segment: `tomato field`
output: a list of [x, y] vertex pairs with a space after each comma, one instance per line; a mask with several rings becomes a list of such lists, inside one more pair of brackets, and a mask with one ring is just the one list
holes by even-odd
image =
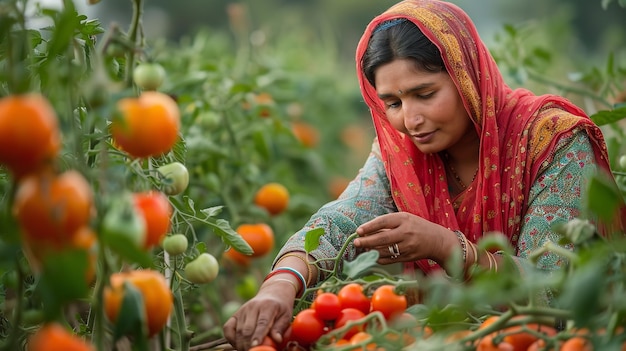
[[[0, 284], [0, 350], [228, 350], [221, 338], [223, 324], [239, 305], [254, 296], [280, 246], [324, 203], [336, 198], [367, 157], [374, 133], [352, 74], [336, 64], [333, 56], [300, 43], [297, 33], [286, 33], [272, 42], [251, 41], [244, 8], [234, 3], [228, 12], [232, 33], [201, 31], [176, 43], [145, 39], [142, 30], [142, 0], [133, 0], [128, 9], [134, 15], [127, 29], [79, 14], [72, 1], [65, 0], [59, 10], [28, 6], [24, 0], [9, 0], [0, 4]], [[609, 240], [597, 238], [593, 226], [583, 218], [559, 227], [564, 243], [576, 243], [577, 250], [569, 251], [556, 244], [537, 251], [536, 257], [553, 250], [568, 260], [567, 268], [549, 275], [529, 271], [528, 280], [516, 280], [513, 263], [503, 266], [498, 275], [479, 271], [469, 285], [440, 277], [406, 279], [392, 268], [378, 267], [374, 255], [363, 254], [298, 299], [287, 343], [277, 346], [270, 339], [264, 349], [367, 350], [588, 350], [626, 350], [626, 241], [620, 234]], [[626, 115], [626, 65], [611, 53], [604, 67], [586, 67], [577, 81], [549, 81], [543, 76], [562, 59], [523, 41], [524, 31], [507, 26], [492, 51], [517, 84], [539, 84], [585, 103], [593, 119], [604, 128], [618, 188], [609, 187], [600, 177], [591, 179], [586, 204], [587, 215], [605, 216], [626, 193], [626, 137], [622, 120]], [[512, 251], [497, 235], [488, 235], [478, 245]], [[311, 231], [306, 249], [314, 249], [320, 232]], [[51, 24], [41, 28], [30, 25], [35, 17]], [[545, 306], [546, 291], [552, 292], [555, 305]]]

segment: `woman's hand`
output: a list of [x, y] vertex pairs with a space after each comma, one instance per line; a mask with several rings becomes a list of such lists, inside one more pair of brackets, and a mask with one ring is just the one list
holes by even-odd
[[282, 341], [282, 335], [290, 324], [293, 311], [293, 306], [295, 299], [295, 294], [292, 286], [284, 281], [278, 280], [265, 282], [256, 296], [248, 301], [224, 324], [223, 329], [224, 335], [229, 342], [236, 350], [245, 351], [252, 347], [260, 344], [267, 334], [278, 343]]
[[428, 258], [442, 265], [447, 260], [454, 247], [460, 245], [454, 233], [443, 226], [433, 223], [415, 215], [405, 212], [400, 212], [380, 216], [358, 227], [356, 231], [359, 236], [354, 242], [355, 247], [365, 250], [376, 250], [380, 253], [378, 264], [389, 264], [399, 262], [405, 262]]

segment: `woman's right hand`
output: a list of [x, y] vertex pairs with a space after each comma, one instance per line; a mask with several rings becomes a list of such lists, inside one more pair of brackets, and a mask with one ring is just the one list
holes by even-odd
[[282, 336], [284, 332], [289, 326], [291, 322], [295, 297], [295, 293], [293, 287], [287, 282], [283, 280], [268, 280], [261, 287], [256, 296], [245, 303], [239, 309], [232, 317], [227, 320], [223, 327], [224, 336], [233, 347], [239, 351], [245, 351], [252, 347], [260, 344], [268, 334], [274, 341], [278, 343], [282, 342]]

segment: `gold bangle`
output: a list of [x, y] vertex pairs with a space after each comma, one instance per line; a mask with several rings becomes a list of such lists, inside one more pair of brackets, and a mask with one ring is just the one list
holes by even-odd
[[472, 251], [473, 257], [473, 262], [470, 267], [471, 267], [477, 264], [478, 262], [478, 253], [476, 248], [474, 244], [470, 242], [467, 242], [467, 243], [470, 247]]
[[276, 278], [272, 280], [275, 281], [284, 281], [290, 283], [293, 287], [295, 291], [296, 297], [298, 294], [299, 290], [297, 285], [292, 281], [287, 279], [281, 278]]
[[493, 258], [494, 264], [494, 269], [495, 267], [494, 271], [497, 272], [498, 272], [498, 265], [497, 260], [495, 256], [495, 254], [491, 254]]
[[486, 253], [488, 258], [489, 264], [489, 268], [488, 268], [490, 272], [493, 268], [493, 260], [496, 260], [492, 257], [491, 253], [486, 250], [485, 251]]
[[281, 258], [276, 262], [276, 266], [277, 265], [284, 259], [288, 257], [294, 257], [300, 259], [305, 265], [307, 270], [307, 274], [306, 283], [309, 287], [311, 278], [312, 272], [310, 265], [307, 259], [296, 253], [288, 253], [281, 256]]

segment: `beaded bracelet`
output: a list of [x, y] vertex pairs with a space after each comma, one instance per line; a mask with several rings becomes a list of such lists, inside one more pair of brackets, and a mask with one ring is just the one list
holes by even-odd
[[275, 265], [277, 265], [284, 259], [288, 257], [294, 257], [300, 259], [305, 265], [307, 269], [307, 274], [306, 281], [307, 285], [310, 284], [311, 277], [312, 273], [312, 271], [310, 267], [310, 263], [303, 257], [302, 256], [292, 252], [293, 253], [288, 253], [283, 255], [276, 263]]
[[459, 241], [461, 245], [462, 251], [462, 258], [464, 265], [467, 263], [467, 246], [465, 238], [465, 236], [462, 232], [458, 230], [454, 230], [455, 235], [456, 234]]
[[[264, 280], [265, 281], [274, 276], [275, 275], [282, 273], [286, 273], [291, 275], [297, 278], [300, 282], [302, 286], [302, 294], [307, 288], [306, 282], [302, 274], [298, 271], [292, 268], [288, 267], [279, 267], [277, 268], [276, 268], [267, 275]], [[296, 295], [300, 295], [297, 290]]]

